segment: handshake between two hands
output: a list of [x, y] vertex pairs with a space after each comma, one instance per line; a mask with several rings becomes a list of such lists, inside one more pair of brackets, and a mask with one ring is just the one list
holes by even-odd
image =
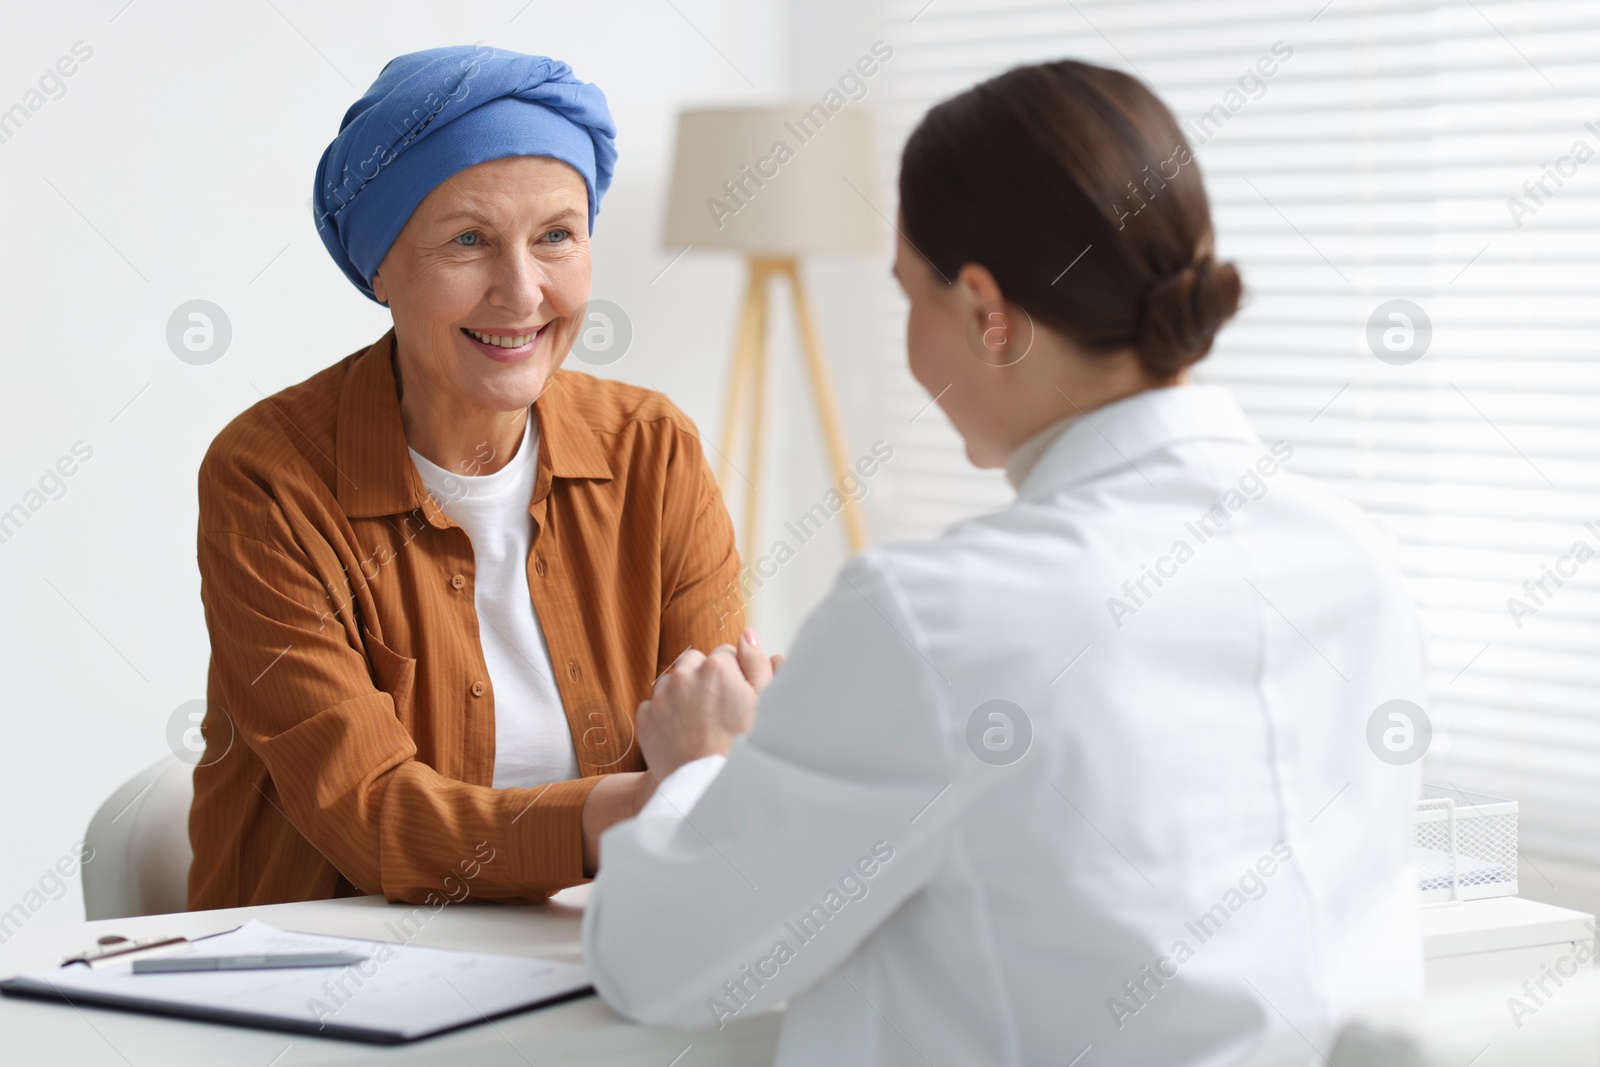
[[782, 655], [769, 657], [759, 648], [756, 632], [746, 628], [735, 645], [718, 645], [708, 655], [695, 649], [686, 650], [655, 682], [650, 698], [640, 703], [636, 715], [636, 737], [648, 765], [652, 788], [683, 764], [712, 754], [727, 754], [734, 738], [749, 732], [753, 724], [759, 695], [783, 661]]

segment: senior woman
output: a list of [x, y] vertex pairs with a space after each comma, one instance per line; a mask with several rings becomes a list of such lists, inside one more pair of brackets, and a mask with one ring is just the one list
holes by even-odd
[[590, 234], [615, 162], [614, 127], [601, 92], [552, 59], [478, 47], [449, 47], [396, 57], [349, 112], [318, 166], [315, 191], [320, 236], [340, 268], [365, 295], [390, 309], [394, 327], [375, 343], [247, 409], [219, 433], [200, 466], [198, 555], [211, 648], [205, 754], [195, 772], [189, 907], [208, 908], [378, 893], [391, 900], [540, 899], [593, 875], [598, 831], [639, 808], [648, 790], [631, 711], [681, 652], [737, 640], [745, 650], [732, 528], [690, 421], [660, 394], [559, 369], [582, 326], [590, 291]]

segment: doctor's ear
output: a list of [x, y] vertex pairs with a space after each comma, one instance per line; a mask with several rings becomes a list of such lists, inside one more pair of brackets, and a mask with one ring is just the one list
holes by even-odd
[[383, 281], [380, 269], [374, 271], [370, 284], [378, 301], [386, 306], [388, 305], [386, 287]]
[[952, 285], [952, 296], [958, 303], [958, 312], [964, 322], [968, 347], [981, 361], [991, 366], [1004, 367], [1017, 363], [1032, 345], [1034, 325], [1025, 310], [1006, 301], [998, 283], [990, 271], [980, 264], [968, 263], [961, 268]]

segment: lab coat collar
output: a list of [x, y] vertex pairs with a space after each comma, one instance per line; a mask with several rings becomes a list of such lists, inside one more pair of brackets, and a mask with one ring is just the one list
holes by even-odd
[[1007, 480], [1019, 491], [1038, 460], [1054, 442], [1080, 415], [1075, 412], [1054, 421], [1019, 445], [1009, 456], [1004, 469]]
[[1040, 456], [1021, 483], [1018, 500], [1043, 498], [1080, 483], [1131, 465], [1137, 471], [1140, 458], [1178, 442], [1202, 439], [1233, 440], [1260, 445], [1260, 439], [1231, 393], [1221, 386], [1185, 384], [1147, 390], [1088, 412], [1071, 423]]

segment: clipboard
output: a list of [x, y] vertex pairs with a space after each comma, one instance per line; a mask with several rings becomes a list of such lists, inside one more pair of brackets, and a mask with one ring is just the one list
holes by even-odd
[[583, 965], [538, 958], [463, 952], [382, 941], [287, 932], [253, 919], [235, 930], [198, 939], [162, 954], [167, 959], [187, 953], [270, 954], [292, 952], [360, 952], [369, 958], [350, 967], [134, 975], [131, 961], [91, 966], [70, 965], [0, 981], [0, 994], [102, 1007], [386, 1045], [410, 1042], [592, 994], [594, 989]]

